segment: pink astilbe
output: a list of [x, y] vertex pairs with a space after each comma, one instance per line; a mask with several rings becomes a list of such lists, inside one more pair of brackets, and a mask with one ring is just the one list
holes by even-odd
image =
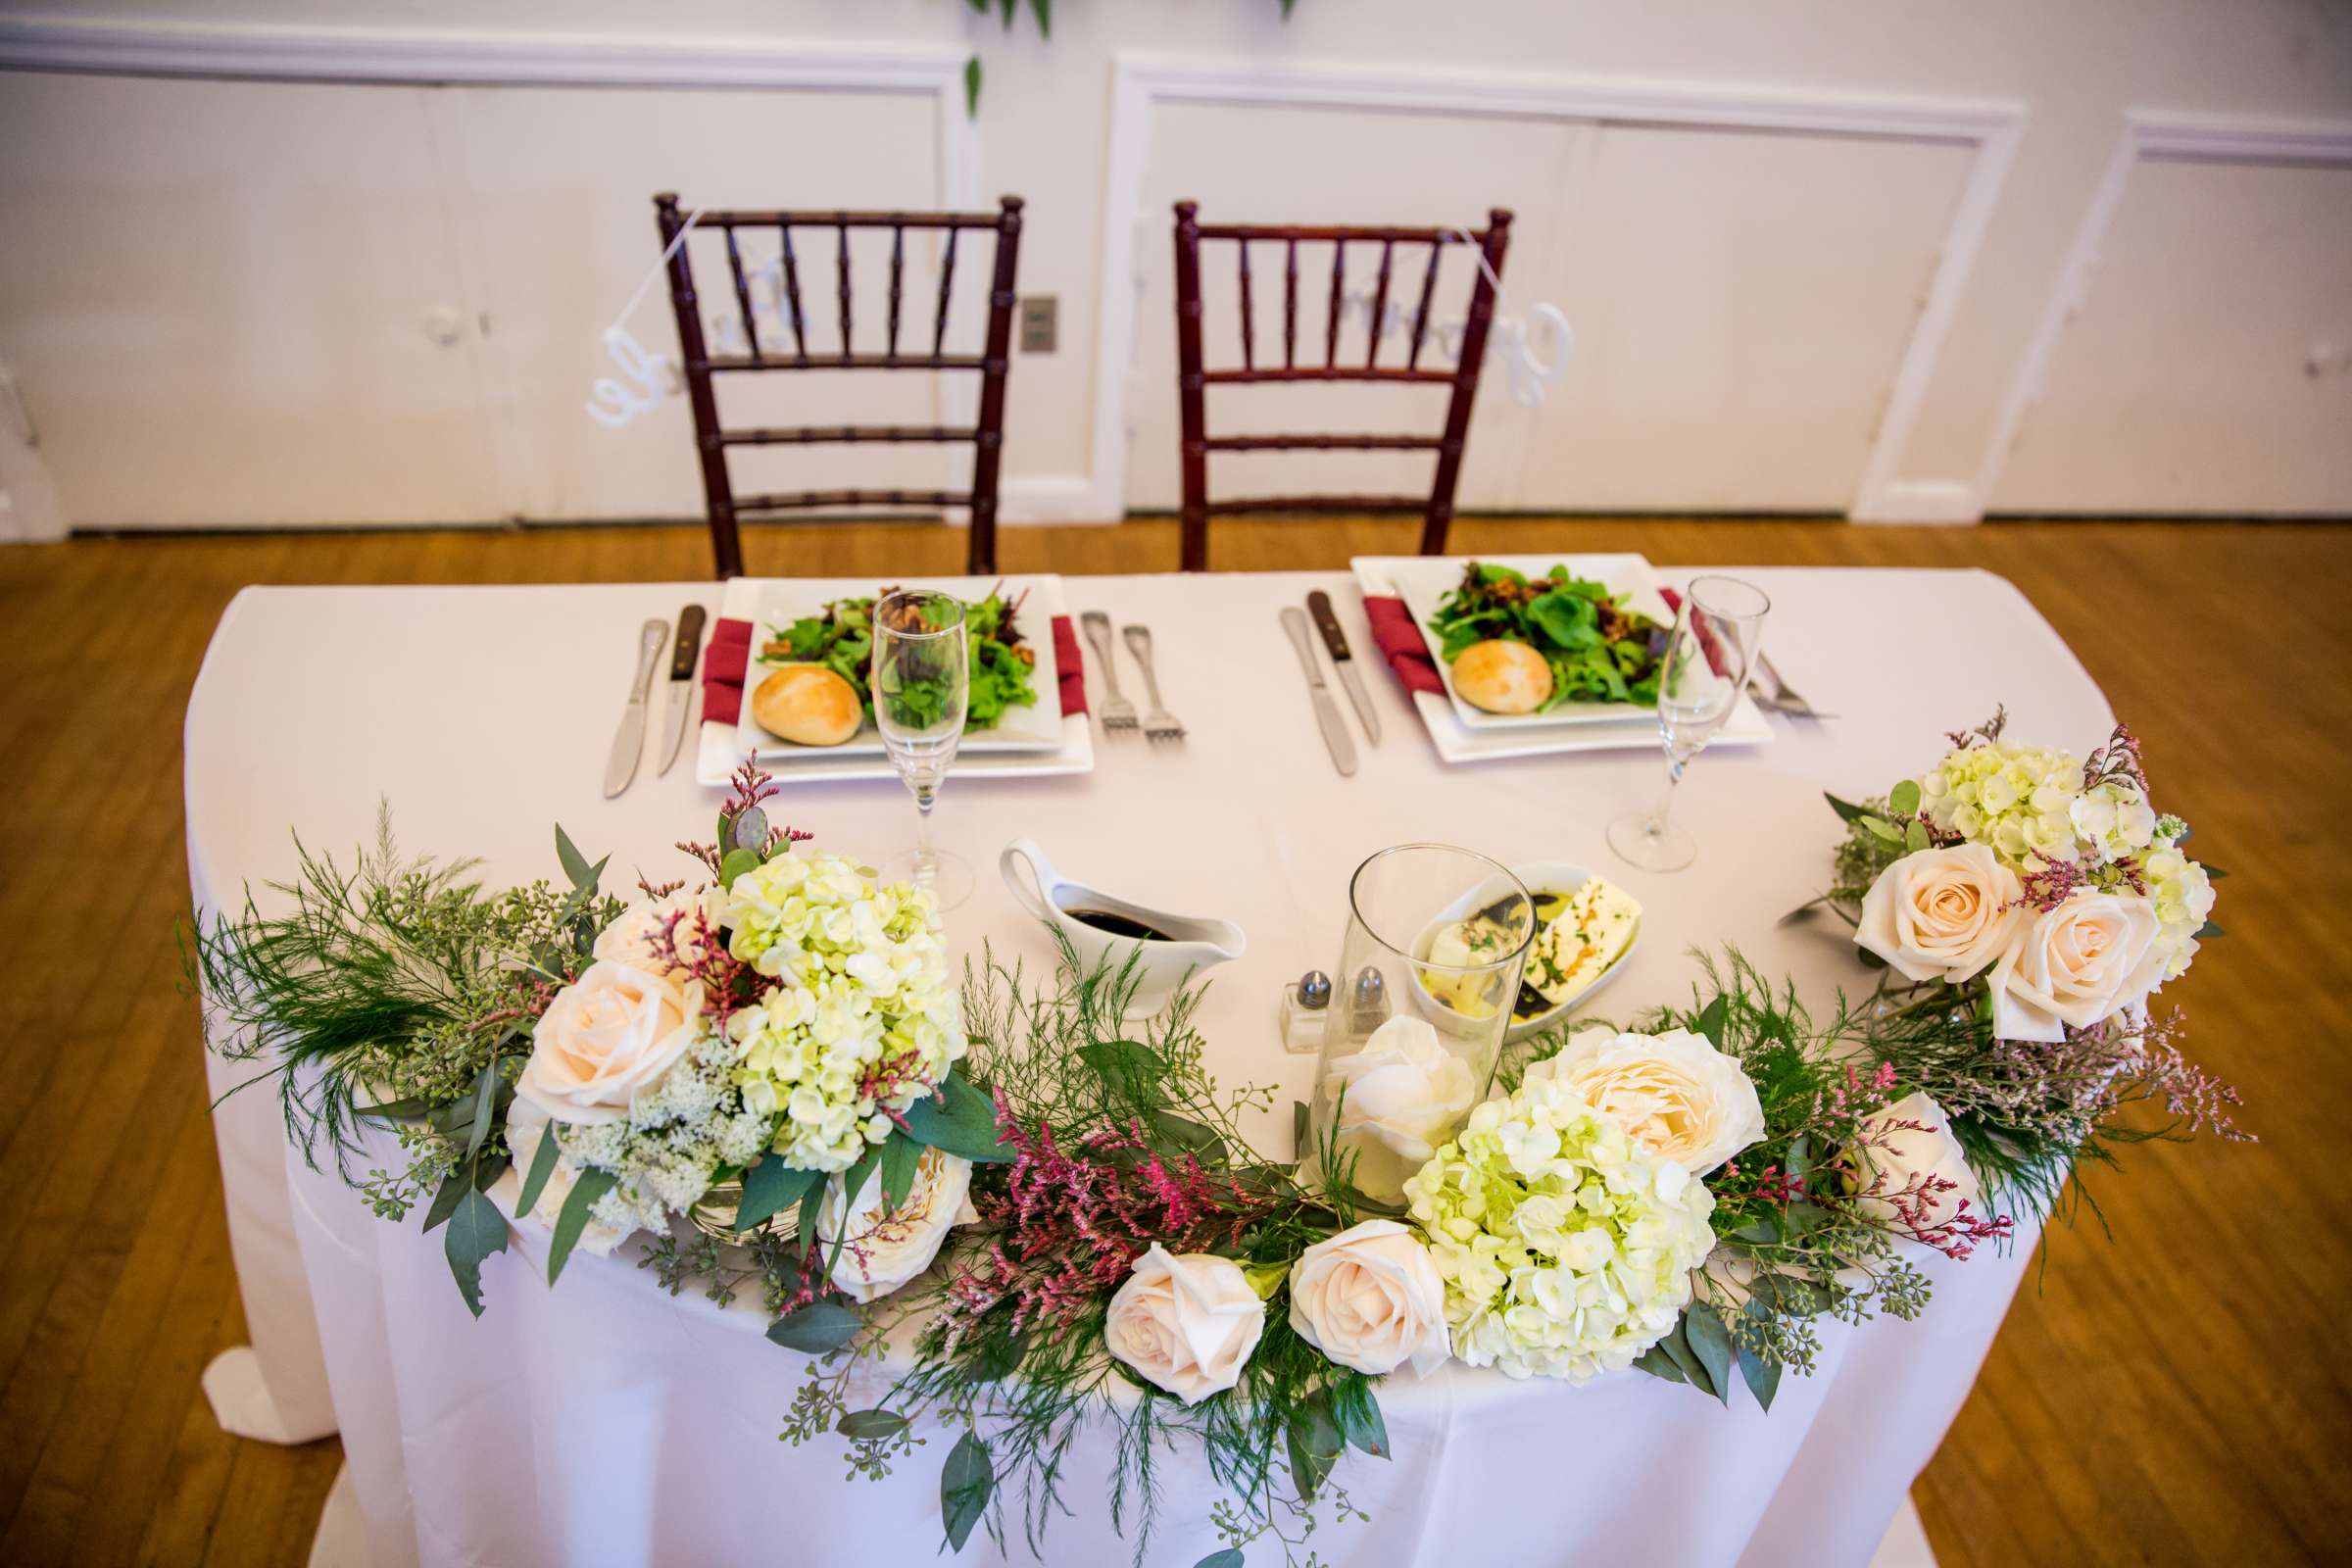
[[698, 902], [693, 907], [668, 911], [646, 939], [654, 961], [666, 971], [682, 971], [690, 981], [701, 982], [703, 1011], [711, 1018], [714, 1028], [723, 1032], [734, 1012], [760, 999], [763, 979], [752, 965], [732, 956], [720, 929], [710, 919], [707, 908]]
[[2105, 744], [2093, 751], [2083, 764], [2082, 787], [2086, 792], [2105, 784], [2120, 784], [2135, 790], [2143, 801], [2150, 798], [2150, 789], [2146, 775], [2139, 743], [2128, 726], [2118, 723]]
[[1849, 1151], [1857, 1156], [1856, 1165], [1869, 1179], [1845, 1200], [1867, 1212], [1875, 1211], [1903, 1236], [1957, 1260], [1966, 1260], [1978, 1245], [2007, 1240], [2015, 1228], [2012, 1216], [1972, 1213], [1971, 1200], [1955, 1197], [1960, 1187], [1952, 1179], [1928, 1172], [1913, 1172], [1899, 1185], [1891, 1184], [1865, 1151], [1887, 1148], [1896, 1132], [1933, 1133], [1929, 1124], [1913, 1120], [1895, 1119], [1866, 1124]]
[[999, 1234], [988, 1248], [957, 1266], [948, 1286], [947, 1325], [951, 1336], [1009, 1300], [1014, 1330], [1043, 1326], [1058, 1338], [1094, 1303], [1122, 1285], [1134, 1260], [1156, 1242], [1174, 1252], [1200, 1251], [1236, 1241], [1273, 1204], [1225, 1175], [1208, 1172], [1191, 1152], [1165, 1158], [1151, 1147], [1140, 1123], [1100, 1123], [1068, 1139], [1042, 1121], [1032, 1129], [1017, 1121], [1000, 1091], [997, 1100], [999, 1136], [1017, 1151], [1001, 1193], [974, 1191], [971, 1198], [984, 1225]]

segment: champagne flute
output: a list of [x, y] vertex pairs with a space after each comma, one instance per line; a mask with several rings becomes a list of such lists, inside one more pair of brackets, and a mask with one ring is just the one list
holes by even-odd
[[1668, 765], [1667, 783], [1653, 809], [1624, 814], [1610, 823], [1606, 837], [1613, 851], [1629, 863], [1648, 871], [1674, 871], [1690, 865], [1696, 858], [1696, 843], [1689, 832], [1668, 820], [1675, 790], [1690, 760], [1725, 725], [1744, 689], [1770, 599], [1753, 585], [1727, 575], [1704, 575], [1692, 581], [1684, 597], [1660, 663], [1657, 710]]
[[934, 846], [931, 813], [960, 742], [968, 708], [969, 672], [965, 607], [959, 600], [935, 590], [907, 589], [890, 593], [875, 605], [872, 623], [871, 689], [876, 720], [890, 760], [914, 797], [919, 811], [916, 846], [884, 863], [884, 876], [930, 891], [942, 910], [960, 905], [974, 890], [973, 870], [959, 858]]

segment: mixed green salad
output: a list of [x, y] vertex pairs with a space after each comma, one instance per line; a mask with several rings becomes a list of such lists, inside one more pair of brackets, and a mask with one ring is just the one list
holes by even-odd
[[[1006, 601], [1000, 586], [983, 599], [965, 605], [969, 682], [966, 727], [975, 730], [993, 727], [1009, 708], [1034, 706], [1038, 700], [1033, 681], [1036, 653], [1024, 644], [1015, 619], [1027, 593]], [[815, 662], [835, 670], [857, 691], [869, 720], [873, 713], [871, 674], [875, 598], [849, 598], [826, 604], [822, 612], [774, 628], [760, 654], [763, 663]], [[911, 687], [899, 693], [901, 707], [923, 710], [925, 693]], [[942, 686], [933, 712], [944, 709], [950, 696]]]
[[1541, 654], [1552, 669], [1553, 687], [1544, 710], [1576, 700], [1655, 706], [1659, 668], [1670, 628], [1620, 604], [1600, 582], [1575, 577], [1563, 564], [1533, 579], [1516, 568], [1471, 562], [1460, 584], [1442, 600], [1429, 625], [1441, 637], [1443, 655], [1448, 665], [1473, 644], [1493, 639], [1521, 642]]

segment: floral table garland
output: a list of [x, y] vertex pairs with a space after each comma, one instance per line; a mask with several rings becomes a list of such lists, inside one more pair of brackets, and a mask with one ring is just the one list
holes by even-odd
[[[1768, 1408], [1785, 1372], [1812, 1370], [1820, 1318], [1917, 1317], [1931, 1293], [1911, 1248], [1961, 1257], [2013, 1230], [1994, 1200], [2058, 1213], [2073, 1166], [2141, 1139], [2235, 1130], [2233, 1094], [2189, 1064], [2148, 1001], [2211, 937], [2212, 873], [2180, 852], [2186, 825], [2154, 811], [2135, 741], [2122, 728], [2086, 760], [2003, 741], [1998, 717], [1881, 799], [1831, 803], [1848, 825], [1823, 905], [1846, 919], [1879, 986], [1820, 1023], [1735, 954], [1634, 1032], [1587, 1026], [1532, 1042], [1388, 1209], [1355, 1194], [1338, 1143], [1278, 1162], [1251, 1150], [1237, 1127], [1271, 1092], [1220, 1089], [1205, 1071], [1189, 992], [1140, 1029], [1121, 1020], [1133, 974], [1081, 971], [1068, 952], [1048, 984], [985, 958], [955, 991], [931, 902], [770, 823], [768, 779], [745, 768], [708, 845], [685, 845], [710, 880], [652, 887], [625, 905], [558, 828], [565, 881], [489, 894], [454, 866], [401, 860], [386, 830], [350, 870], [304, 851], [289, 914], [242, 913], [198, 930], [191, 956], [216, 1044], [278, 1069], [289, 1134], [395, 1221], [421, 1204], [470, 1309], [482, 1312], [481, 1263], [509, 1241], [491, 1187], [515, 1171], [514, 1210], [548, 1224], [551, 1284], [572, 1254], [652, 1231], [640, 1267], [722, 1300], [756, 1285], [777, 1343], [812, 1357], [783, 1436], [842, 1435], [855, 1470], [878, 1477], [913, 1451], [918, 1419], [959, 1430], [939, 1482], [948, 1544], [1017, 1527], [1039, 1548], [1078, 1436], [1102, 1422], [1116, 1435], [1112, 1523], [1149, 1544], [1155, 1452], [1178, 1436], [1198, 1439], [1220, 1485], [1218, 1568], [1269, 1537], [1290, 1560], [1323, 1514], [1357, 1514], [1335, 1477], [1347, 1449], [1387, 1456], [1377, 1381], [1448, 1360], [1575, 1382], [1629, 1365], [1731, 1402], [1736, 1379]], [[360, 1122], [392, 1127], [407, 1164], [355, 1172]], [[879, 1402], [852, 1408], [860, 1367], [891, 1377]], [[2171, 1114], [2161, 1127], [2122, 1113], [2151, 1100]]]

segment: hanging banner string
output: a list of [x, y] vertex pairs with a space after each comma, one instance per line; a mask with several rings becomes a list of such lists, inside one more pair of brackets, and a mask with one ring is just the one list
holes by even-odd
[[602, 343], [628, 385], [612, 377], [599, 377], [592, 386], [593, 400], [584, 406], [588, 415], [607, 428], [619, 428], [659, 406], [668, 390], [669, 366], [666, 355], [646, 349], [624, 325], [681, 247], [706, 209], [698, 207], [691, 212], [675, 235], [602, 334]]
[[[1545, 402], [1547, 388], [1563, 377], [1574, 343], [1574, 333], [1563, 312], [1545, 301], [1531, 306], [1530, 318], [1548, 329], [1551, 352], [1539, 362], [1531, 350], [1527, 320], [1497, 314], [1489, 344], [1489, 360], [1500, 359], [1515, 401], [1523, 407], [1534, 408]], [[1503, 286], [1483, 251], [1466, 231], [1449, 230], [1469, 245], [1479, 268], [1493, 291], [1499, 309]]]

